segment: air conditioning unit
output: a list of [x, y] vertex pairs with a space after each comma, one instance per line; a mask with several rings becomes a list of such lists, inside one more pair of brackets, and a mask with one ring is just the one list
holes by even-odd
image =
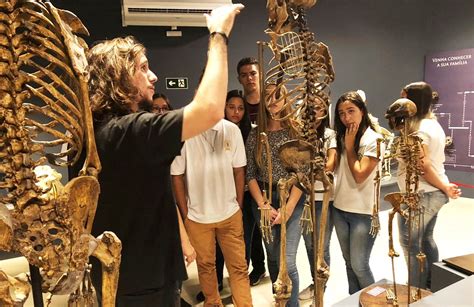
[[169, 0], [122, 0], [122, 22], [123, 26], [155, 26], [206, 27], [206, 21], [203, 14], [211, 12], [211, 10], [222, 5], [232, 3], [232, 0], [177, 0], [173, 1]]

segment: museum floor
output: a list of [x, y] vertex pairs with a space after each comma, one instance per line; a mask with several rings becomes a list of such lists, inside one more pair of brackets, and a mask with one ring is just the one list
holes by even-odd
[[[435, 236], [439, 249], [440, 259], [448, 258], [467, 254], [474, 253], [474, 198], [460, 198], [449, 203], [440, 211], [435, 232]], [[324, 299], [324, 306], [331, 306], [349, 296], [344, 263], [336, 236], [335, 231], [331, 240], [331, 274]], [[371, 265], [376, 281], [382, 279], [392, 279], [390, 259], [387, 255], [388, 245], [388, 238], [387, 229], [383, 228], [376, 241], [372, 252]], [[254, 306], [259, 307], [272, 306], [273, 300], [271, 293], [271, 283], [268, 276], [258, 285], [251, 288]], [[202, 306], [203, 304], [196, 304], [195, 297], [200, 290], [197, 274], [196, 264], [194, 262], [188, 269], [189, 279], [183, 284], [183, 298], [194, 306]], [[300, 279], [300, 291], [308, 286], [312, 280], [303, 241], [301, 240], [297, 256], [297, 262]], [[13, 275], [23, 272], [29, 268], [25, 258], [19, 257], [0, 262], [0, 268]], [[407, 274], [404, 261], [400, 256], [396, 263], [397, 282], [402, 283], [406, 282]], [[221, 293], [225, 306], [233, 306], [228, 285], [227, 272], [225, 272], [224, 289]], [[50, 307], [62, 307], [67, 305], [67, 296], [54, 296]], [[387, 225], [388, 211], [382, 211], [381, 216], [381, 225]], [[28, 307], [33, 307], [32, 294], [24, 305]], [[310, 306], [312, 300], [301, 302], [301, 306]], [[395, 238], [396, 250], [401, 252], [398, 242], [398, 238]], [[471, 291], [472, 296], [474, 302], [474, 295]], [[399, 232], [394, 230], [395, 235]]]
[[[470, 198], [460, 198], [449, 203], [440, 211], [435, 232], [435, 239], [438, 244], [440, 259], [474, 253], [474, 200]], [[325, 306], [331, 306], [348, 296], [348, 289], [344, 263], [335, 232], [333, 232], [331, 243], [331, 273], [324, 298]], [[387, 255], [388, 247], [388, 231], [385, 227], [376, 239], [371, 258], [371, 266], [376, 281], [384, 278], [392, 280], [390, 259]], [[272, 306], [271, 283], [268, 276], [258, 285], [251, 288], [254, 306]], [[188, 269], [189, 279], [183, 284], [183, 298], [191, 304], [196, 304], [195, 297], [200, 290], [197, 274], [196, 264], [192, 264]], [[303, 239], [301, 240], [297, 256], [297, 262], [300, 279], [300, 290], [304, 289], [311, 281], [309, 265], [304, 247]], [[403, 258], [399, 257], [396, 262], [397, 283], [405, 283], [407, 276], [406, 268]], [[228, 287], [227, 272], [225, 272], [224, 289], [221, 294], [225, 306], [233, 306], [230, 295], [230, 288]], [[383, 211], [381, 215], [381, 225], [387, 225], [388, 211]], [[396, 248], [401, 254], [401, 250], [398, 244], [398, 237], [395, 237]], [[301, 306], [310, 306], [312, 301], [301, 302]], [[395, 235], [399, 232], [394, 230]], [[201, 304], [195, 306], [202, 306]]]

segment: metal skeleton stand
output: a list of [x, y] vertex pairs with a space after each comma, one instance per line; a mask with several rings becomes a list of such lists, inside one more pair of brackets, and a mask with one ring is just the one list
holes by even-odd
[[37, 307], [44, 307], [43, 300], [41, 285], [41, 275], [40, 275], [38, 267], [35, 266], [30, 264], [29, 266], [31, 277], [31, 286], [33, 294], [33, 298], [34, 306]]

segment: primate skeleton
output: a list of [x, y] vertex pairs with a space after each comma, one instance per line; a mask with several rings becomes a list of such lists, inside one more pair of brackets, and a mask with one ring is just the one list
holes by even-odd
[[[42, 279], [41, 290], [53, 294], [70, 294], [69, 306], [93, 306], [94, 295], [89, 278], [89, 256], [98, 257], [103, 267], [102, 305], [114, 306], [117, 287], [121, 248], [120, 240], [111, 232], [106, 232], [97, 238], [92, 237], [91, 232], [100, 189], [97, 177], [101, 168], [94, 137], [88, 90], [88, 66], [85, 53], [88, 48], [84, 40], [75, 34], [88, 35], [87, 30], [79, 19], [69, 11], [57, 9], [48, 1], [37, 0], [23, 1], [12, 0], [0, 2], [0, 143], [1, 160], [0, 164], [2, 196], [0, 202], [0, 250], [20, 252], [30, 264], [38, 268]], [[29, 280], [26, 276], [12, 277], [0, 271], [0, 306], [22, 306], [29, 293]], [[59, 181], [61, 176], [51, 166], [66, 167], [78, 162], [82, 151], [86, 152], [85, 161], [78, 177], [71, 180], [64, 186]]]
[[[273, 56], [270, 63], [271, 68], [264, 73], [261, 65], [261, 101], [266, 106], [272, 97], [285, 102], [282, 109], [287, 109], [290, 105], [292, 110], [287, 116], [274, 115], [275, 120], [289, 120], [292, 130], [296, 133], [296, 138], [287, 142], [280, 147], [280, 157], [289, 174], [287, 178], [280, 179], [278, 183], [280, 210], [282, 214], [280, 255], [280, 267], [277, 280], [274, 284], [276, 304], [283, 307], [290, 297], [292, 286], [287, 270], [285, 257], [286, 253], [286, 204], [291, 187], [295, 185], [306, 192], [307, 198], [301, 221], [304, 231], [313, 231], [313, 243], [317, 250], [315, 255], [317, 286], [316, 284], [315, 306], [322, 306], [324, 289], [329, 275], [329, 268], [323, 258], [324, 236], [327, 220], [327, 214], [330, 192], [332, 188], [332, 180], [324, 170], [326, 154], [323, 150], [323, 136], [316, 133], [316, 124], [329, 114], [329, 85], [334, 79], [332, 59], [327, 46], [320, 42], [316, 44], [314, 34], [308, 29], [305, 11], [315, 5], [316, 1], [267, 0], [267, 7], [269, 14], [269, 27], [266, 31], [271, 40], [265, 44], [271, 49]], [[315, 180], [322, 181], [324, 188], [324, 196], [319, 230], [315, 230], [314, 184]], [[265, 240], [271, 240], [269, 228], [269, 213], [261, 212], [261, 229]], [[259, 54], [259, 61], [262, 66], [264, 44], [260, 43]], [[270, 94], [264, 95], [265, 89], [270, 84], [276, 85]], [[316, 116], [316, 110], [325, 110], [324, 116], [320, 118]]]

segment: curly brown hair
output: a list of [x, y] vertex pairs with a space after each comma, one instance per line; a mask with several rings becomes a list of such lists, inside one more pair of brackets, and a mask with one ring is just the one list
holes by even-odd
[[89, 89], [92, 112], [95, 120], [100, 120], [110, 116], [124, 115], [132, 112], [131, 106], [135, 102], [135, 98], [138, 94], [138, 90], [131, 82], [136, 70], [136, 60], [139, 54], [146, 52], [146, 48], [132, 36], [121, 38], [117, 38], [110, 40], [102, 41], [89, 50], [88, 57], [90, 78], [89, 83]]

